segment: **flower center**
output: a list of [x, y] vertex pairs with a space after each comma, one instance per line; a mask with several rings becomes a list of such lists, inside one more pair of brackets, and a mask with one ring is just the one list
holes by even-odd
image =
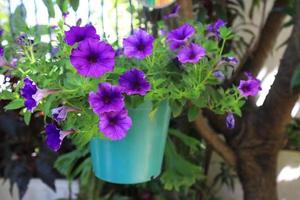
[[96, 54], [92, 54], [88, 56], [87, 59], [89, 62], [90, 63], [96, 63], [98, 59], [98, 56]]
[[83, 40], [84, 40], [85, 36], [80, 34], [76, 36], [76, 41], [79, 42]]
[[139, 43], [137, 46], [137, 50], [142, 51], [145, 49], [145, 45], [143, 43]]
[[241, 89], [245, 92], [250, 91], [250, 86], [248, 84], [244, 84]]
[[106, 95], [102, 97], [102, 101], [107, 104], [111, 102], [111, 98], [107, 95]]
[[185, 40], [186, 36], [184, 32], [180, 33], [178, 36], [178, 40]]
[[140, 82], [137, 80], [132, 80], [131, 83], [131, 87], [136, 90], [138, 90], [140, 87]]
[[196, 55], [194, 52], [191, 52], [190, 56], [188, 57], [192, 60], [193, 59], [195, 59]]
[[109, 124], [112, 125], [116, 125], [117, 123], [117, 119], [114, 117], [109, 119]]

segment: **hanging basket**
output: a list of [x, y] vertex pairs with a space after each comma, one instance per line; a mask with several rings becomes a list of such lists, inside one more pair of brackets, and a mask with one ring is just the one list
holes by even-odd
[[103, 140], [99, 138], [93, 138], [90, 143], [91, 154], [94, 173], [98, 178], [111, 183], [128, 184], [142, 183], [150, 180], [156, 177], [160, 174], [164, 152], [170, 118], [170, 109], [168, 102], [164, 101], [158, 108], [154, 115], [148, 116], [152, 110], [152, 102], [146, 102], [134, 109], [129, 109], [129, 116], [132, 118], [133, 124], [124, 140], [116, 141]]
[[139, 0], [142, 2], [143, 6], [157, 9], [166, 7], [170, 5], [176, 1], [177, 0]]

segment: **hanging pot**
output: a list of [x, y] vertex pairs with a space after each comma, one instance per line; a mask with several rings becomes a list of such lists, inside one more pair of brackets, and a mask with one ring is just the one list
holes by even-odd
[[177, 0], [139, 0], [142, 2], [143, 6], [151, 8], [153, 8], [157, 9], [166, 7], [170, 5], [176, 1]]
[[132, 119], [132, 126], [127, 135], [123, 140], [117, 141], [103, 140], [99, 138], [93, 138], [90, 143], [91, 154], [94, 174], [99, 178], [107, 182], [123, 184], [134, 184], [148, 181], [160, 175], [161, 169], [170, 117], [170, 108], [167, 101], [164, 101], [158, 108], [154, 115], [150, 117], [149, 115], [152, 110], [152, 102], [145, 102], [134, 109], [129, 109], [129, 115]]

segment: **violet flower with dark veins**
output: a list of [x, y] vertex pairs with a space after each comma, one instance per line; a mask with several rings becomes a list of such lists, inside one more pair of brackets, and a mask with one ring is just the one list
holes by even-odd
[[123, 109], [125, 105], [124, 98], [121, 92], [121, 88], [118, 86], [114, 86], [109, 83], [104, 82], [106, 83], [100, 83], [98, 87], [98, 91], [96, 92], [90, 92], [89, 94], [89, 98], [88, 100], [90, 105], [94, 112], [95, 113], [99, 115], [105, 112], [118, 111], [122, 110]]
[[79, 74], [83, 76], [90, 77], [98, 78], [108, 72], [113, 71], [115, 63], [115, 52], [111, 45], [101, 41], [95, 39], [89, 38], [79, 43], [78, 48], [72, 49], [70, 57], [70, 61]]
[[77, 26], [72, 26], [69, 31], [65, 31], [65, 36], [64, 40], [68, 45], [72, 46], [76, 43], [78, 43], [87, 39], [90, 38], [97, 40], [101, 40], [100, 39], [99, 35], [97, 35], [96, 30], [94, 26], [90, 24], [87, 24], [87, 25], [83, 27]]
[[136, 68], [134, 68], [127, 71], [119, 77], [119, 84], [122, 89], [122, 92], [124, 92], [128, 95], [135, 95], [135, 94], [143, 96], [151, 89], [150, 83], [146, 80], [145, 75], [143, 71]]
[[51, 123], [45, 126], [46, 139], [46, 143], [48, 147], [54, 151], [58, 151], [60, 149], [63, 139], [67, 136], [74, 133], [76, 132], [73, 130], [71, 130], [63, 131], [58, 128], [57, 127], [55, 124]]
[[124, 138], [127, 134], [128, 131], [132, 125], [132, 121], [130, 117], [128, 116], [128, 112], [125, 108], [119, 111], [102, 113], [100, 116], [99, 127], [100, 131], [108, 138], [112, 140], [120, 140]]
[[127, 38], [123, 39], [124, 55], [130, 58], [132, 58], [143, 59], [152, 54], [153, 48], [154, 37], [142, 29], [137, 29], [139, 30], [134, 31], [133, 35], [132, 35]]
[[180, 48], [185, 45], [188, 41], [188, 39], [192, 37], [195, 32], [195, 31], [194, 27], [187, 23], [183, 24], [183, 25], [176, 29], [171, 30], [168, 34], [167, 37], [167, 42], [169, 45], [171, 50], [176, 50]]
[[245, 73], [248, 79], [249, 80], [240, 80], [240, 82], [238, 88], [238, 89], [242, 96], [246, 97], [251, 96], [255, 96], [261, 89], [261, 81], [252, 76], [252, 74], [247, 72]]
[[193, 43], [190, 44], [179, 51], [177, 55], [178, 60], [182, 63], [197, 63], [200, 59], [206, 55], [206, 52], [204, 48], [197, 44]]
[[50, 94], [53, 94], [58, 92], [61, 90], [42, 89], [38, 88], [36, 84], [29, 78], [28, 77], [24, 79], [24, 85], [22, 89], [21, 90], [21, 95], [24, 99], [25, 100], [24, 105], [27, 109], [28, 111], [33, 112], [34, 110], [38, 105], [41, 100], [45, 97]]

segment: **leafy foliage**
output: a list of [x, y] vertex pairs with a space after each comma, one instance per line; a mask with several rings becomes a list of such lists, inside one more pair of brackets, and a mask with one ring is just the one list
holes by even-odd
[[[23, 54], [16, 69], [11, 74], [21, 79], [27, 76], [31, 77], [41, 88], [62, 89], [61, 93], [51, 95], [43, 100], [33, 115], [24, 109], [22, 100], [19, 94], [19, 90], [22, 86], [22, 82], [17, 83], [7, 90], [0, 93], [0, 99], [11, 101], [4, 108], [8, 110], [14, 109], [23, 116], [25, 124], [30, 124], [35, 115], [43, 115], [44, 122], [49, 121], [51, 108], [64, 104], [81, 109], [80, 114], [70, 113], [67, 119], [62, 125], [62, 129], [75, 129], [78, 133], [71, 136], [72, 142], [77, 145], [77, 149], [61, 156], [57, 161], [55, 165], [59, 172], [70, 179], [80, 178], [82, 185], [88, 186], [97, 184], [92, 173], [87, 144], [92, 137], [103, 137], [97, 128], [98, 119], [89, 108], [86, 95], [91, 91], [96, 89], [98, 83], [109, 80], [116, 84], [117, 77], [127, 69], [135, 66], [144, 70], [152, 86], [152, 91], [144, 98], [139, 97], [129, 98], [127, 102], [127, 107], [134, 107], [144, 100], [152, 100], [156, 106], [163, 100], [168, 99], [172, 108], [173, 116], [176, 117], [187, 110], [189, 121], [193, 121], [197, 115], [200, 108], [207, 107], [217, 113], [222, 114], [229, 112], [233, 112], [240, 116], [240, 109], [244, 102], [235, 87], [226, 90], [220, 89], [220, 82], [211, 73], [218, 68], [218, 62], [224, 54], [224, 46], [226, 41], [233, 39], [232, 30], [222, 27], [221, 32], [221, 42], [205, 38], [205, 26], [201, 24], [196, 24], [197, 34], [193, 40], [207, 49], [207, 57], [203, 58], [199, 63], [180, 66], [174, 60], [177, 55], [169, 50], [164, 37], [160, 36], [156, 39], [153, 55], [142, 61], [134, 60], [123, 57], [118, 57], [115, 71], [99, 79], [84, 78], [76, 74], [69, 61], [71, 48], [63, 43], [63, 21], [60, 22], [56, 33], [59, 50], [57, 54], [49, 56], [49, 45], [40, 41], [40, 34], [48, 34], [49, 27], [44, 25], [38, 25], [29, 29], [22, 19], [25, 13], [21, 4], [15, 11], [13, 18], [17, 33], [26, 32], [34, 38], [34, 43], [24, 47], [11, 46], [6, 48], [7, 51], [13, 51], [17, 48]], [[201, 166], [188, 156], [190, 152], [193, 155], [202, 151], [203, 144], [194, 138], [175, 130], [170, 130], [171, 137], [168, 142], [166, 153], [166, 164], [165, 171], [161, 178], [162, 183], [166, 189], [181, 191], [202, 180], [204, 176]], [[49, 186], [53, 187], [53, 176], [48, 159], [40, 158], [35, 161], [38, 173]], [[62, 12], [66, 12], [70, 6], [75, 10], [79, 7], [79, 0], [55, 0]], [[47, 8], [50, 17], [54, 17], [53, 0], [42, 0]], [[25, 175], [21, 179], [23, 189], [28, 177], [20, 168], [11, 174]], [[189, 153], [184, 152], [179, 148], [177, 139], [187, 149]], [[39, 155], [43, 158], [43, 152]]]
[[300, 123], [299, 119], [293, 119], [289, 125], [287, 127], [286, 132], [287, 130], [288, 139], [288, 143], [286, 147], [286, 148], [290, 149], [294, 149], [299, 150], [300, 148]]
[[[194, 164], [187, 160], [177, 152], [176, 148], [174, 144], [171, 140], [168, 140], [166, 148], [166, 154], [165, 152], [166, 160], [166, 171], [161, 175], [161, 180], [164, 185], [165, 189], [170, 190], [174, 190], [179, 191], [180, 189], [192, 186], [196, 181], [205, 178], [201, 167]], [[171, 129], [170, 132], [177, 137], [180, 138], [183, 143], [189, 147], [192, 152], [199, 151], [201, 144], [199, 141], [176, 130]]]

